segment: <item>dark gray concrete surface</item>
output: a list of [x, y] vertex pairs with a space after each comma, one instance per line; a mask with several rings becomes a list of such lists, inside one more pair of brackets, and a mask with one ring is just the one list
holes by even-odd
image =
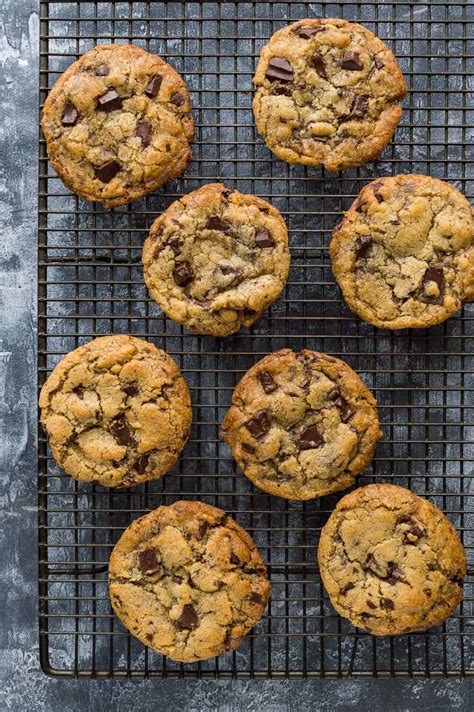
[[[383, 680], [287, 681], [208, 681], [160, 680], [137, 682], [120, 681], [60, 680], [48, 678], [40, 669], [38, 655], [36, 510], [36, 331], [35, 312], [36, 290], [36, 225], [38, 81], [38, 3], [33, 0], [1, 0], [0, 11], [0, 328], [2, 342], [0, 346], [0, 499], [1, 504], [0, 567], [2, 574], [2, 603], [0, 607], [0, 709], [23, 710], [187, 710], [327, 710], [331, 709], [444, 710], [473, 708], [473, 682], [456, 680], [420, 681]], [[5, 377], [5, 395], [1, 387]]]

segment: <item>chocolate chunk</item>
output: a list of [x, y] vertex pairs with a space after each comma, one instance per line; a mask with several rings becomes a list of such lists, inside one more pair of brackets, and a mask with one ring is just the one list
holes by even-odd
[[[278, 95], [291, 96], [291, 88], [283, 85], [276, 85], [273, 91], [275, 93], [274, 94]], [[280, 123], [286, 123], [286, 120], [280, 118]]]
[[147, 468], [148, 463], [149, 459], [149, 455], [148, 454], [144, 454], [137, 459], [134, 464], [134, 468], [138, 474], [144, 474]]
[[289, 82], [293, 81], [294, 75], [292, 66], [286, 59], [279, 57], [273, 57], [269, 62], [265, 77], [272, 82], [274, 81]]
[[405, 544], [416, 544], [418, 539], [423, 536], [423, 531], [415, 524], [404, 533], [404, 537], [402, 543]]
[[262, 228], [256, 231], [255, 240], [256, 246], [260, 248], [264, 248], [271, 247], [275, 245], [275, 243], [269, 231], [265, 228]]
[[369, 95], [356, 95], [353, 99], [349, 113], [345, 115], [340, 118], [340, 124], [347, 121], [360, 119], [364, 117], [368, 111], [369, 99]]
[[153, 634], [149, 633], [146, 634], [146, 639], [151, 643], [153, 640]]
[[199, 522], [199, 537], [202, 539], [210, 527], [211, 526], [209, 522], [205, 520]]
[[323, 438], [319, 432], [316, 425], [312, 425], [305, 429], [300, 435], [300, 441], [299, 445], [302, 450], [312, 449], [321, 447], [325, 442]]
[[106, 64], [102, 64], [95, 68], [95, 74], [98, 76], [107, 76], [109, 73], [109, 68]]
[[237, 556], [234, 552], [231, 552], [230, 557], [230, 563], [232, 563], [234, 565], [238, 566], [242, 565], [242, 562]]
[[142, 145], [145, 147], [150, 144], [151, 128], [150, 123], [144, 120], [139, 119], [136, 123], [135, 135], [142, 139]]
[[141, 571], [145, 575], [151, 575], [159, 571], [161, 567], [159, 562], [158, 562], [155, 549], [147, 549], [139, 553], [139, 563]]
[[222, 274], [227, 276], [230, 275], [234, 275], [235, 278], [243, 276], [242, 275], [242, 271], [239, 269], [231, 265], [224, 265], [219, 265], [219, 269]]
[[360, 236], [356, 239], [355, 246], [355, 253], [356, 261], [367, 256], [369, 252], [373, 242], [372, 237], [368, 236]]
[[366, 602], [368, 607], [375, 610], [376, 606], [372, 601], [368, 600]]
[[345, 423], [353, 416], [355, 412], [350, 406], [344, 397], [337, 391], [332, 395], [332, 399], [337, 408], [339, 409], [341, 421]]
[[221, 218], [220, 216], [215, 215], [209, 217], [205, 227], [207, 229], [220, 231], [225, 233], [231, 228], [231, 224], [227, 221]]
[[380, 602], [380, 607], [385, 610], [394, 610], [394, 603], [391, 599], [383, 597], [381, 597]]
[[118, 172], [122, 170], [122, 166], [115, 160], [112, 160], [99, 167], [95, 168], [95, 175], [101, 182], [105, 183], [109, 183]]
[[111, 423], [110, 429], [112, 433], [122, 445], [131, 445], [134, 441], [133, 437], [129, 428], [127, 420], [125, 416], [116, 419]]
[[426, 588], [422, 590], [424, 592], [426, 596], [431, 597], [432, 595], [432, 590], [427, 588]]
[[315, 52], [311, 60], [311, 65], [316, 71], [319, 76], [324, 79], [327, 80], [326, 66], [324, 60], [322, 56], [319, 52]]
[[139, 391], [138, 387], [136, 383], [131, 383], [124, 386], [123, 387], [123, 391], [129, 396], [135, 396], [137, 395]]
[[385, 66], [383, 62], [377, 57], [375, 57], [374, 61], [375, 67], [379, 70], [381, 69]]
[[181, 249], [182, 243], [180, 239], [176, 237], [171, 237], [164, 246], [165, 247], [170, 247], [173, 252], [175, 256], [177, 256], [181, 253]]
[[78, 397], [82, 399], [83, 397], [84, 392], [84, 388], [82, 386], [78, 386], [73, 389], [73, 393], [77, 395]]
[[249, 598], [249, 601], [252, 603], [258, 604], [262, 602], [262, 598], [261, 595], [255, 592], [252, 592]]
[[172, 577], [172, 581], [177, 584], [181, 584], [183, 580], [182, 576], [174, 575]]
[[346, 584], [340, 589], [340, 593], [343, 595], [344, 595], [349, 591], [355, 588], [355, 584], [354, 584], [350, 582]]
[[384, 185], [383, 184], [380, 180], [373, 185], [374, 195], [374, 196], [379, 203], [382, 203], [384, 200], [384, 196], [380, 193], [378, 189], [382, 187]]
[[396, 583], [405, 581], [402, 571], [399, 566], [394, 563], [395, 562], [390, 562], [388, 566], [388, 574], [386, 578], [387, 582], [391, 585], [395, 585]]
[[182, 105], [185, 101], [185, 97], [181, 94], [177, 92], [176, 92], [172, 94], [170, 99], [171, 103], [172, 103], [178, 107]]
[[81, 117], [79, 112], [71, 101], [67, 101], [64, 107], [61, 117], [61, 121], [62, 125], [67, 127], [71, 127], [77, 124]]
[[114, 110], [122, 108], [122, 100], [117, 93], [114, 88], [109, 88], [102, 96], [98, 97], [98, 109], [109, 113]]
[[192, 604], [184, 604], [182, 612], [176, 622], [180, 629], [184, 629], [193, 630], [199, 625], [199, 620], [196, 612]]
[[152, 77], [149, 81], [145, 88], [144, 92], [148, 97], [153, 98], [157, 96], [159, 92], [162, 82], [162, 76], [158, 74]]
[[359, 71], [363, 68], [363, 64], [360, 60], [360, 55], [354, 52], [347, 51], [343, 56], [341, 63], [341, 68], [351, 71]]
[[254, 454], [255, 452], [255, 448], [250, 445], [249, 445], [246, 443], [242, 443], [242, 448], [250, 454]]
[[270, 373], [268, 371], [264, 370], [257, 376], [262, 386], [265, 393], [269, 394], [275, 391], [278, 387]]
[[266, 434], [269, 430], [271, 426], [270, 420], [265, 412], [261, 412], [245, 423], [245, 426], [254, 438], [259, 438]]
[[190, 264], [186, 261], [185, 261], [178, 264], [173, 271], [173, 276], [175, 283], [179, 286], [185, 286], [193, 280], [195, 276]]
[[316, 34], [324, 30], [324, 27], [315, 27], [317, 28], [309, 27], [303, 27], [305, 26], [296, 28], [296, 32], [298, 36], [304, 39], [309, 39]]
[[429, 282], [435, 282], [438, 287], [439, 292], [439, 296], [430, 296], [425, 294], [420, 298], [424, 303], [431, 304], [443, 304], [444, 299], [445, 287], [444, 274], [442, 269], [436, 268], [428, 268], [423, 276], [422, 285], [424, 290]]
[[358, 200], [356, 207], [357, 212], [362, 212], [362, 208], [366, 205], [367, 205], [367, 200]]

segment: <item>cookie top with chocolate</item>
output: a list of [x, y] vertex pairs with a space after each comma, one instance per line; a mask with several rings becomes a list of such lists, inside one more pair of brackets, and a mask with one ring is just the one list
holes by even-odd
[[287, 499], [304, 500], [321, 496], [352, 486], [356, 477], [372, 459], [377, 441], [381, 435], [376, 407], [376, 400], [357, 375], [346, 363], [334, 357], [308, 350], [297, 353], [288, 348], [266, 356], [248, 371], [234, 390], [231, 407], [223, 420], [221, 436], [230, 446], [238, 464], [248, 478], [262, 490]]
[[378, 327], [392, 329], [427, 327], [441, 322], [456, 313], [464, 303], [474, 299], [474, 220], [473, 211], [467, 199], [451, 185], [440, 180], [421, 175], [401, 175], [378, 179], [365, 186], [334, 232], [330, 247], [330, 256], [335, 277], [349, 306], [363, 319]]
[[466, 556], [457, 532], [442, 512], [428, 501], [403, 488], [389, 484], [375, 484], [352, 491], [340, 500], [322, 531], [318, 551], [318, 559], [322, 580], [336, 611], [355, 625], [374, 635], [395, 635], [425, 630], [442, 623], [451, 615], [463, 596], [462, 587], [466, 571]]
[[305, 19], [279, 30], [262, 50], [254, 79], [256, 93], [253, 102], [253, 109], [257, 127], [268, 146], [278, 157], [290, 163], [300, 163], [313, 166], [323, 165], [332, 171], [361, 165], [377, 157], [391, 139], [402, 114], [400, 103], [406, 93], [406, 84], [396, 59], [384, 43], [363, 26], [340, 19]]
[[186, 442], [191, 422], [191, 404], [189, 390], [179, 368], [167, 353], [140, 339], [124, 335], [114, 335], [96, 338], [66, 355], [54, 369], [42, 388], [40, 396], [41, 419], [54, 457], [66, 472], [78, 480], [97, 483], [110, 487], [126, 487], [160, 477], [174, 465]]
[[146, 645], [176, 661], [194, 662], [236, 649], [250, 630], [261, 618], [269, 598], [271, 587], [267, 578], [265, 565], [250, 535], [220, 509], [198, 501], [179, 501], [170, 506], [162, 506], [137, 520], [128, 527], [114, 548], [109, 562], [109, 592], [114, 611], [128, 630]]
[[286, 225], [278, 210], [260, 198], [252, 195], [244, 195], [217, 183], [206, 185], [176, 201], [154, 222], [143, 249], [144, 277], [151, 295], [169, 317], [195, 333], [219, 336], [226, 336], [253, 324], [282, 291], [288, 275], [290, 260]]
[[44, 105], [42, 128], [46, 141], [49, 158], [55, 170], [68, 188], [87, 200], [100, 202], [109, 208], [130, 202], [154, 190], [183, 173], [191, 157], [189, 142], [195, 134], [188, 89], [179, 74], [161, 58], [138, 47], [130, 45], [100, 45], [85, 54], [62, 74], [51, 90]]

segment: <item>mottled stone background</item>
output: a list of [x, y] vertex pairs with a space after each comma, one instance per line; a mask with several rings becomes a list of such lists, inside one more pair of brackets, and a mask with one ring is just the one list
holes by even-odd
[[36, 218], [38, 114], [38, 3], [31, 0], [2, 0], [0, 7], [0, 317], [0, 384], [6, 374], [6, 395], [0, 391], [0, 479], [1, 519], [0, 562], [2, 577], [0, 615], [1, 656], [0, 663], [0, 708], [16, 710], [180, 710], [224, 710], [435, 709], [473, 709], [473, 682], [456, 680], [416, 681], [387, 680], [283, 681], [219, 681], [159, 680], [135, 682], [112, 680], [62, 680], [47, 678], [40, 669], [38, 651], [37, 570], [36, 389], [36, 298], [37, 224]]

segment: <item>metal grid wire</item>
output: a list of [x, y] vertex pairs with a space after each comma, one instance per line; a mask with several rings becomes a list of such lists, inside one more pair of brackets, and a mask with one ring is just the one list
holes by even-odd
[[[473, 400], [473, 308], [429, 330], [391, 332], [378, 330], [356, 318], [343, 303], [329, 266], [328, 247], [331, 229], [363, 185], [377, 176], [419, 172], [451, 181], [471, 199], [474, 193], [473, 105], [474, 5], [469, 2], [345, 2], [41, 2], [41, 101], [62, 70], [97, 43], [132, 42], [164, 57], [183, 75], [191, 90], [197, 129], [193, 161], [182, 178], [132, 205], [111, 211], [83, 202], [64, 188], [48, 164], [43, 140], [40, 146], [39, 255], [39, 384], [64, 354], [97, 335], [122, 332], [142, 337], [167, 350], [179, 363], [192, 390], [194, 420], [189, 444], [175, 469], [160, 480], [127, 490], [111, 491], [72, 480], [54, 464], [42, 433], [39, 440], [39, 554], [41, 660], [47, 673], [64, 676], [175, 677], [441, 676], [474, 674], [473, 572], [474, 524], [471, 488]], [[323, 589], [315, 562], [319, 533], [338, 497], [299, 503], [271, 497], [253, 487], [235, 467], [228, 448], [219, 440], [218, 429], [231, 400], [231, 391], [244, 372], [263, 355], [286, 346], [314, 348], [344, 358], [377, 395], [384, 434], [373, 464], [358, 482], [395, 482], [427, 497], [445, 511], [462, 536], [470, 560], [464, 602], [446, 624], [423, 634], [377, 639], [357, 630], [335, 614]], [[268, 565], [274, 592], [266, 615], [238, 651], [185, 667], [159, 656], [131, 637], [111, 612], [107, 592], [107, 564], [111, 549], [125, 527], [142, 513], [180, 498], [197, 498], [223, 508], [251, 533]], [[339, 17], [362, 22], [389, 44], [398, 57], [410, 89], [398, 134], [377, 163], [336, 175], [283, 163], [272, 156], [254, 129], [251, 80], [261, 47], [278, 28], [305, 17]], [[147, 295], [141, 268], [141, 247], [152, 220], [177, 197], [215, 179], [269, 200], [283, 213], [290, 230], [292, 269], [284, 294], [252, 328], [225, 339], [193, 336], [165, 317]]]

